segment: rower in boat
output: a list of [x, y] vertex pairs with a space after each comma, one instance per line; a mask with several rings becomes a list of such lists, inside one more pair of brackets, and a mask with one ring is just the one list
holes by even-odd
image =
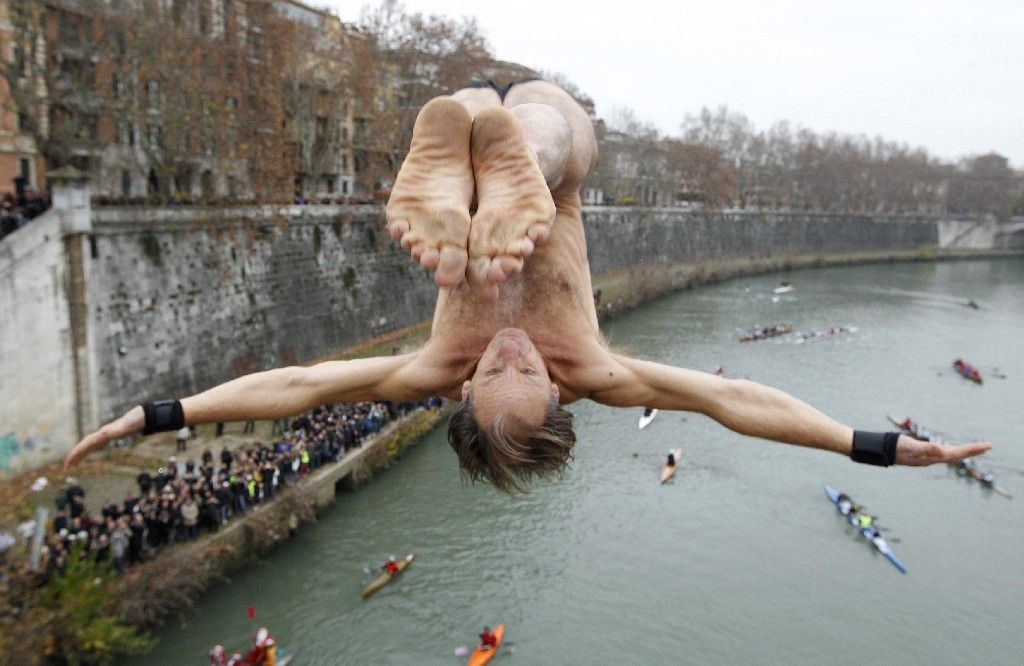
[[480, 641], [479, 646], [483, 648], [490, 649], [495, 647], [498, 641], [496, 634], [489, 628], [491, 627], [485, 625], [482, 632], [479, 635]]
[[391, 574], [396, 574], [401, 570], [395, 557], [394, 556], [390, 556], [383, 566], [382, 568], [386, 573]]
[[666, 465], [675, 467], [677, 463], [675, 456], [675, 450], [670, 450], [667, 454], [667, 458]]
[[242, 663], [247, 665], [258, 666], [274, 666], [278, 663], [277, 656], [277, 648], [276, 643], [266, 627], [261, 627], [258, 631], [255, 637], [255, 645], [245, 658]]
[[956, 371], [964, 377], [979, 384], [983, 381], [982, 376], [979, 370], [971, 364], [960, 359], [956, 359], [953, 364]]
[[855, 504], [849, 496], [843, 492], [840, 492], [836, 500], [839, 509], [844, 516], [850, 516], [851, 513], [856, 513], [860, 509], [859, 505]]

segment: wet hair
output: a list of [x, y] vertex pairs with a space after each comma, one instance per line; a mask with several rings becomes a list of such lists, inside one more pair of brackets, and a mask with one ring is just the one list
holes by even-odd
[[487, 480], [499, 490], [508, 494], [525, 493], [532, 478], [549, 478], [561, 476], [571, 458], [576, 436], [572, 426], [573, 414], [560, 407], [555, 398], [550, 402], [543, 424], [534, 427], [512, 414], [500, 414], [486, 427], [479, 426], [473, 414], [472, 395], [460, 404], [449, 418], [448, 440], [458, 457], [462, 474], [472, 482]]

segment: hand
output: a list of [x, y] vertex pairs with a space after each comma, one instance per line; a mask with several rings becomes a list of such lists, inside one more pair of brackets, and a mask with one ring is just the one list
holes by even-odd
[[911, 466], [924, 466], [942, 462], [950, 464], [955, 463], [966, 458], [982, 454], [992, 448], [992, 444], [988, 442], [976, 442], [960, 445], [951, 445], [919, 440], [902, 434], [897, 441], [896, 457], [895, 464]]
[[88, 454], [104, 447], [112, 440], [134, 434], [141, 433], [145, 425], [145, 415], [141, 406], [136, 406], [119, 418], [105, 425], [98, 430], [86, 436], [70, 451], [65, 460], [65, 468], [72, 467]]

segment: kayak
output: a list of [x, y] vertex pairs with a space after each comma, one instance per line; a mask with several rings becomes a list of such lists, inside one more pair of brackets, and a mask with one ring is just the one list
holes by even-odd
[[960, 375], [978, 384], [982, 384], [983, 380], [980, 371], [976, 368], [960, 359], [958, 359], [953, 362], [953, 366]]
[[404, 558], [397, 561], [398, 571], [393, 574], [384, 572], [365, 587], [363, 589], [361, 593], [363, 599], [367, 599], [389, 583], [405, 570], [404, 569], [414, 560], [414, 554], [409, 554]]
[[671, 465], [667, 464], [663, 465], [660, 477], [660, 482], [663, 484], [669, 480], [676, 472], [682, 460], [682, 448], [676, 448], [673, 452], [676, 463], [675, 465]]
[[494, 627], [493, 632], [497, 640], [496, 644], [492, 647], [479, 645], [470, 654], [467, 662], [467, 666], [482, 666], [490, 661], [494, 656], [501, 644], [505, 628], [505, 624], [499, 624]]
[[[851, 511], [847, 514], [843, 514], [846, 519], [850, 524], [855, 526], [862, 535], [884, 556], [902, 573], [906, 574], [907, 570], [905, 566], [895, 554], [889, 546], [885, 539], [880, 536], [872, 536], [870, 528], [860, 528], [857, 523], [856, 512]], [[843, 513], [839, 500], [839, 492], [827, 485], [824, 488], [827, 496], [841, 514]]]
[[658, 409], [646, 408], [644, 412], [639, 419], [638, 426], [641, 430], [651, 423], [657, 415]]
[[773, 289], [773, 293], [777, 295], [792, 292], [794, 288], [791, 284], [787, 283]]
[[740, 337], [739, 341], [744, 342], [756, 341], [788, 334], [793, 331], [793, 327], [790, 325], [779, 325], [769, 328], [758, 329], [751, 333]]

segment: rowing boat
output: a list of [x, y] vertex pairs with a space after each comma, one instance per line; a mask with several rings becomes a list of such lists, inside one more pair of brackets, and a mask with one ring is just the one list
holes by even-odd
[[778, 295], [793, 292], [794, 288], [791, 284], [787, 283], [783, 283], [782, 285], [773, 289], [773, 294]]
[[682, 459], [682, 448], [676, 448], [673, 452], [673, 454], [676, 464], [672, 465], [667, 464], [663, 465], [660, 477], [660, 482], [663, 484], [669, 480], [676, 472]]
[[494, 627], [493, 632], [497, 641], [493, 647], [489, 646], [478, 645], [469, 656], [466, 666], [482, 666], [486, 664], [493, 658], [499, 647], [502, 641], [505, 628], [505, 624], [499, 624]]
[[409, 554], [404, 558], [397, 561], [398, 570], [393, 574], [387, 572], [383, 573], [366, 586], [361, 593], [363, 599], [367, 599], [389, 583], [400, 574], [404, 571], [404, 569], [414, 560], [414, 554]]
[[644, 412], [639, 419], [638, 424], [639, 429], [643, 429], [653, 421], [657, 414], [659, 410], [652, 408], [645, 408]]
[[940, 441], [937, 437], [924, 427], [908, 418], [901, 422], [891, 415], [887, 415], [887, 419], [898, 428], [901, 433], [922, 441]]
[[845, 334], [857, 332], [858, 328], [854, 326], [839, 326], [827, 329], [811, 331], [802, 331], [796, 333], [796, 343], [801, 343], [832, 338]]
[[[956, 470], [958, 474], [968, 476], [1008, 499], [1012, 499], [1012, 495], [1004, 488], [995, 483], [994, 478], [986, 478], [986, 473], [974, 466], [951, 464]], [[970, 459], [966, 459], [961, 463], [965, 463]]]
[[743, 342], [757, 341], [788, 334], [792, 332], [793, 326], [784, 324], [768, 328], [766, 327], [758, 329], [751, 333], [740, 337], [739, 340]]
[[895, 554], [889, 546], [885, 539], [876, 532], [873, 536], [871, 528], [860, 528], [857, 522], [856, 516], [856, 512], [849, 510], [845, 514], [839, 500], [839, 492], [827, 485], [825, 487], [825, 493], [836, 508], [850, 524], [855, 526], [862, 535], [867, 540], [899, 570], [903, 573], [907, 573], [906, 567]]
[[[968, 458], [958, 463], [948, 463], [948, 466], [953, 468], [962, 476], [968, 476], [1008, 499], [1012, 499], [1012, 495], [1007, 490], [996, 483], [993, 478], [986, 478], [987, 474], [977, 467], [973, 459]], [[924, 427], [908, 418], [902, 422], [887, 414], [888, 420], [896, 426], [902, 433], [920, 440], [941, 443], [942, 439]]]

